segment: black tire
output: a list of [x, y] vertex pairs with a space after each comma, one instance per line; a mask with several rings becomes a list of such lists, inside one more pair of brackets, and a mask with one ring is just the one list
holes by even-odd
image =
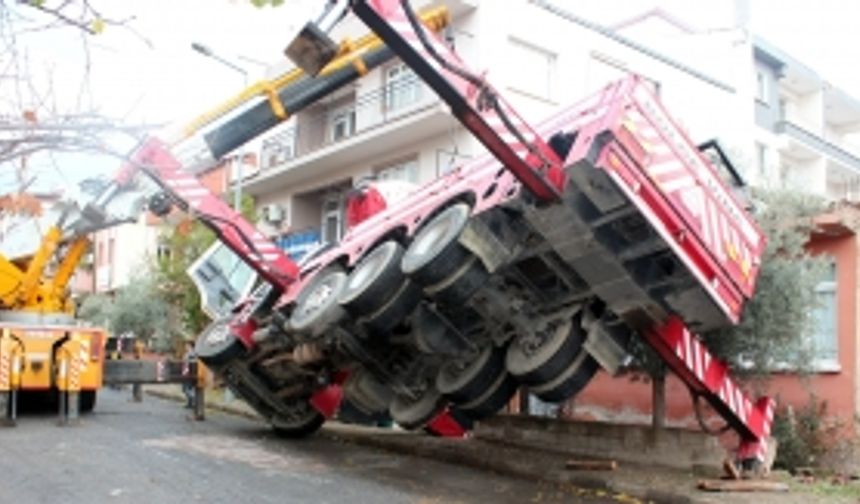
[[241, 341], [230, 331], [229, 324], [229, 319], [221, 319], [212, 322], [198, 338], [195, 344], [195, 353], [200, 360], [209, 367], [217, 368], [226, 364], [241, 356], [245, 353], [245, 348]]
[[417, 429], [422, 427], [431, 420], [443, 410], [445, 406], [445, 401], [441, 394], [432, 387], [428, 387], [426, 391], [416, 401], [402, 396], [396, 396], [392, 402], [389, 408], [390, 413], [393, 420], [404, 429], [411, 430]]
[[453, 273], [447, 278], [436, 284], [425, 288], [425, 292], [437, 302], [451, 306], [463, 305], [485, 284], [490, 275], [485, 268], [482, 262], [473, 254], [464, 259], [464, 263]]
[[79, 399], [79, 408], [81, 413], [87, 413], [92, 412], [96, 404], [97, 391], [93, 390], [84, 390], [80, 392]]
[[305, 400], [299, 400], [294, 406], [296, 410], [294, 415], [290, 419], [277, 414], [270, 419], [270, 423], [273, 430], [279, 437], [290, 439], [298, 439], [306, 437], [313, 434], [320, 429], [325, 422], [325, 417], [317, 411]]
[[417, 232], [405, 253], [401, 265], [402, 271], [421, 286], [430, 286], [438, 283], [447, 278], [459, 268], [472, 254], [458, 242], [458, 238], [468, 221], [471, 211], [470, 207], [464, 203], [457, 203], [445, 209], [430, 220]]
[[350, 402], [352, 406], [371, 416], [378, 413], [387, 412], [388, 406], [392, 399], [392, 392], [362, 367], [353, 371], [347, 379], [343, 386], [343, 390], [344, 398]]
[[518, 336], [509, 346], [506, 361], [507, 370], [522, 383], [528, 386], [546, 383], [554, 379], [570, 366], [582, 347], [586, 335], [580, 324], [580, 317], [576, 316], [573, 321], [567, 321], [555, 327], [535, 349], [527, 341]]
[[498, 377], [500, 372], [505, 371], [505, 358], [506, 350], [490, 345], [485, 349], [474, 359], [464, 367], [460, 367], [456, 361], [449, 361], [440, 368], [436, 382], [436, 388], [452, 402], [456, 404], [468, 403], [477, 399], [489, 389]]
[[340, 321], [345, 315], [343, 308], [338, 304], [338, 299], [346, 283], [347, 275], [338, 268], [326, 268], [318, 273], [314, 279], [301, 291], [296, 299], [296, 305], [292, 312], [289, 323], [289, 327], [293, 332], [308, 333], [315, 336], [321, 334]]
[[570, 367], [554, 380], [547, 383], [531, 387], [530, 391], [543, 401], [550, 402], [561, 402], [575, 396], [586, 386], [598, 371], [599, 365], [595, 359], [583, 348]]
[[502, 370], [491, 385], [483, 394], [471, 402], [459, 405], [460, 409], [473, 420], [481, 420], [494, 415], [504, 408], [517, 391], [518, 387], [517, 380], [503, 369]]
[[339, 303], [352, 315], [357, 317], [377, 311], [393, 298], [393, 294], [402, 286], [406, 279], [400, 268], [400, 264], [404, 251], [402, 246], [395, 241], [389, 240], [377, 246], [358, 262], [349, 275], [345, 286], [339, 295]]
[[411, 314], [422, 299], [422, 293], [419, 287], [405, 278], [403, 283], [388, 302], [388, 303], [380, 308], [375, 312], [359, 321], [373, 333], [380, 334], [386, 333], [398, 325], [410, 314]]

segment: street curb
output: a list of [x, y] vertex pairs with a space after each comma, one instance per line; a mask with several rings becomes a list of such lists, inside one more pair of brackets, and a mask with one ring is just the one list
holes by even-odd
[[[206, 409], [218, 411], [234, 415], [243, 417], [248, 419], [262, 422], [264, 420], [254, 413], [241, 408], [214, 402], [206, 402], [205, 407]], [[184, 396], [178, 392], [175, 393], [163, 390], [155, 390], [145, 389], [144, 392], [147, 395], [180, 403], [186, 400]]]
[[[540, 463], [541, 456], [529, 457], [522, 456], [526, 449], [474, 439], [433, 438], [426, 435], [399, 431], [382, 431], [376, 428], [342, 424], [335, 421], [329, 421], [318, 434], [328, 439], [454, 464], [530, 481], [537, 481], [564, 486], [572, 486], [597, 492], [634, 497], [646, 501], [669, 504], [712, 504], [713, 500], [695, 498], [688, 495], [662, 490], [656, 490], [643, 485], [605, 477], [591, 473], [577, 473], [560, 468], [547, 470], [547, 465]], [[209, 401], [205, 408], [262, 422], [262, 417], [238, 407]], [[185, 400], [181, 393], [162, 390], [144, 390], [147, 395], [178, 402]]]

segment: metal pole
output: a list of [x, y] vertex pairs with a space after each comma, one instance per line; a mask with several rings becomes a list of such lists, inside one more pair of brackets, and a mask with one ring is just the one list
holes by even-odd
[[237, 159], [237, 165], [236, 174], [237, 180], [235, 181], [236, 187], [234, 194], [234, 208], [236, 212], [241, 213], [242, 207], [241, 209], [242, 191], [243, 178], [242, 167], [243, 163], [244, 151], [243, 151], [238, 154]]
[[[248, 74], [246, 70], [215, 53], [212, 49], [207, 46], [197, 42], [192, 42], [191, 46], [192, 50], [202, 55], [213, 59], [235, 71], [242, 74], [244, 87], [247, 88], [248, 84]], [[236, 174], [234, 197], [234, 201], [233, 205], [236, 212], [241, 213], [242, 186], [243, 184], [243, 172], [242, 168], [245, 151], [240, 148], [235, 158], [236, 165], [235, 176]]]
[[[244, 148], [240, 148], [237, 160], [238, 163], [236, 173], [237, 176], [235, 192], [234, 208], [236, 212], [241, 214], [242, 208], [243, 171], [243, 165], [245, 152]], [[244, 80], [244, 87], [248, 87], [248, 76], [246, 71], [242, 73]]]

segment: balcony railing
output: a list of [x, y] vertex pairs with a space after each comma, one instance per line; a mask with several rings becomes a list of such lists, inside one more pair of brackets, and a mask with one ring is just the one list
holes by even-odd
[[860, 171], [860, 157], [837, 145], [815, 134], [792, 122], [785, 120], [781, 120], [776, 124], [775, 131], [778, 133], [782, 133], [797, 140], [811, 148], [818, 151], [855, 170]]
[[[262, 171], [280, 166], [293, 159], [306, 155], [342, 141], [377, 126], [391, 121], [420, 109], [436, 101], [426, 99], [430, 94], [423, 83], [416, 76], [411, 75], [373, 91], [357, 96], [353, 103], [347, 106], [334, 109], [321, 111], [314, 109], [298, 114], [296, 126], [280, 132], [263, 140], [261, 150], [261, 167]], [[335, 129], [333, 119], [337, 115], [343, 122], [340, 129]], [[397, 101], [397, 107], [390, 106]]]

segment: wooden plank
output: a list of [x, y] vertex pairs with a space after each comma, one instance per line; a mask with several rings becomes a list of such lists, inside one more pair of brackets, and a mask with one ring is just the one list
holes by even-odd
[[715, 492], [786, 492], [790, 489], [787, 484], [775, 481], [761, 480], [699, 480], [697, 487], [701, 490]]
[[571, 459], [566, 462], [565, 467], [566, 469], [575, 470], [606, 471], [611, 471], [616, 470], [618, 466], [617, 461], [613, 460], [581, 459]]

